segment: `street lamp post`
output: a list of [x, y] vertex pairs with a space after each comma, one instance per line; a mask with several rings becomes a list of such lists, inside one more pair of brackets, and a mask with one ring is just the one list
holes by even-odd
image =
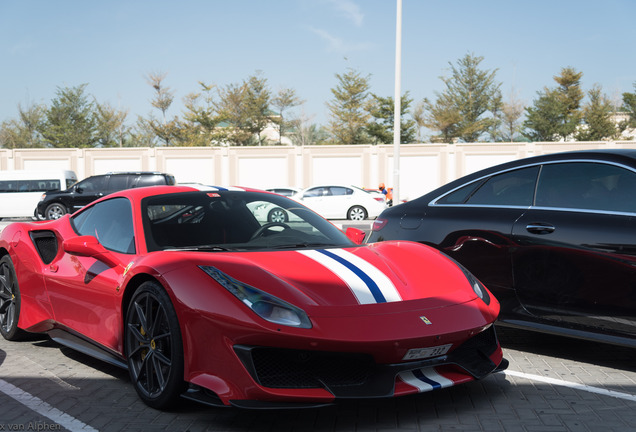
[[402, 0], [397, 0], [396, 27], [396, 43], [395, 66], [395, 84], [394, 107], [394, 130], [393, 145], [394, 149], [393, 156], [393, 202], [399, 205], [400, 201], [399, 197], [400, 167], [400, 149], [401, 127], [400, 115], [401, 113], [401, 39], [402, 15]]

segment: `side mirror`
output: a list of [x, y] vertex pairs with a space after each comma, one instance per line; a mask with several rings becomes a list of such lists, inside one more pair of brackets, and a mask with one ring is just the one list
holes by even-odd
[[101, 245], [96, 237], [87, 235], [88, 236], [79, 236], [63, 241], [63, 250], [68, 254], [86, 257], [92, 257], [103, 262], [112, 267], [118, 266], [122, 264], [102, 245]]
[[75, 191], [79, 194], [82, 194], [83, 192], [83, 188], [81, 187], [75, 187]]
[[366, 234], [363, 230], [353, 227], [348, 227], [345, 232], [346, 235], [350, 240], [359, 245], [362, 244], [365, 238]]

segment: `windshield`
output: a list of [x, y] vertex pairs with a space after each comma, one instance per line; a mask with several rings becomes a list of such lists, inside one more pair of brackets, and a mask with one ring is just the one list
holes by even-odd
[[235, 250], [263, 250], [337, 246], [342, 247], [354, 245], [343, 232], [310, 210], [295, 201], [282, 196], [266, 193], [238, 191], [203, 191], [171, 194], [148, 197], [142, 201], [142, 210], [144, 218], [144, 228], [148, 251], [165, 250], [205, 250], [212, 251]]

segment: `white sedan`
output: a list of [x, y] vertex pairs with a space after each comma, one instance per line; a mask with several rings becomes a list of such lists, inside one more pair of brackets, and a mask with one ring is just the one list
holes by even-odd
[[363, 189], [353, 186], [331, 185], [321, 185], [304, 189], [291, 197], [300, 202], [325, 218], [332, 219], [339, 219], [362, 220], [368, 218], [375, 218], [386, 208], [383, 197], [378, 194], [373, 195]]

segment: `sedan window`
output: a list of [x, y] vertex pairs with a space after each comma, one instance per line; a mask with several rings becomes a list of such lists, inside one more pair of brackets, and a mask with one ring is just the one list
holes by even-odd
[[533, 201], [535, 185], [539, 168], [538, 166], [525, 168], [511, 171], [496, 175], [490, 178], [469, 197], [466, 203], [474, 205], [515, 206], [531, 206]]
[[352, 195], [353, 194], [353, 190], [348, 188], [340, 187], [330, 187], [331, 195], [336, 196]]
[[623, 212], [636, 212], [636, 202], [634, 198], [636, 194], [636, 173], [618, 166], [600, 163], [579, 162], [575, 163], [547, 164], [542, 169], [537, 189], [536, 206], [548, 207]]

